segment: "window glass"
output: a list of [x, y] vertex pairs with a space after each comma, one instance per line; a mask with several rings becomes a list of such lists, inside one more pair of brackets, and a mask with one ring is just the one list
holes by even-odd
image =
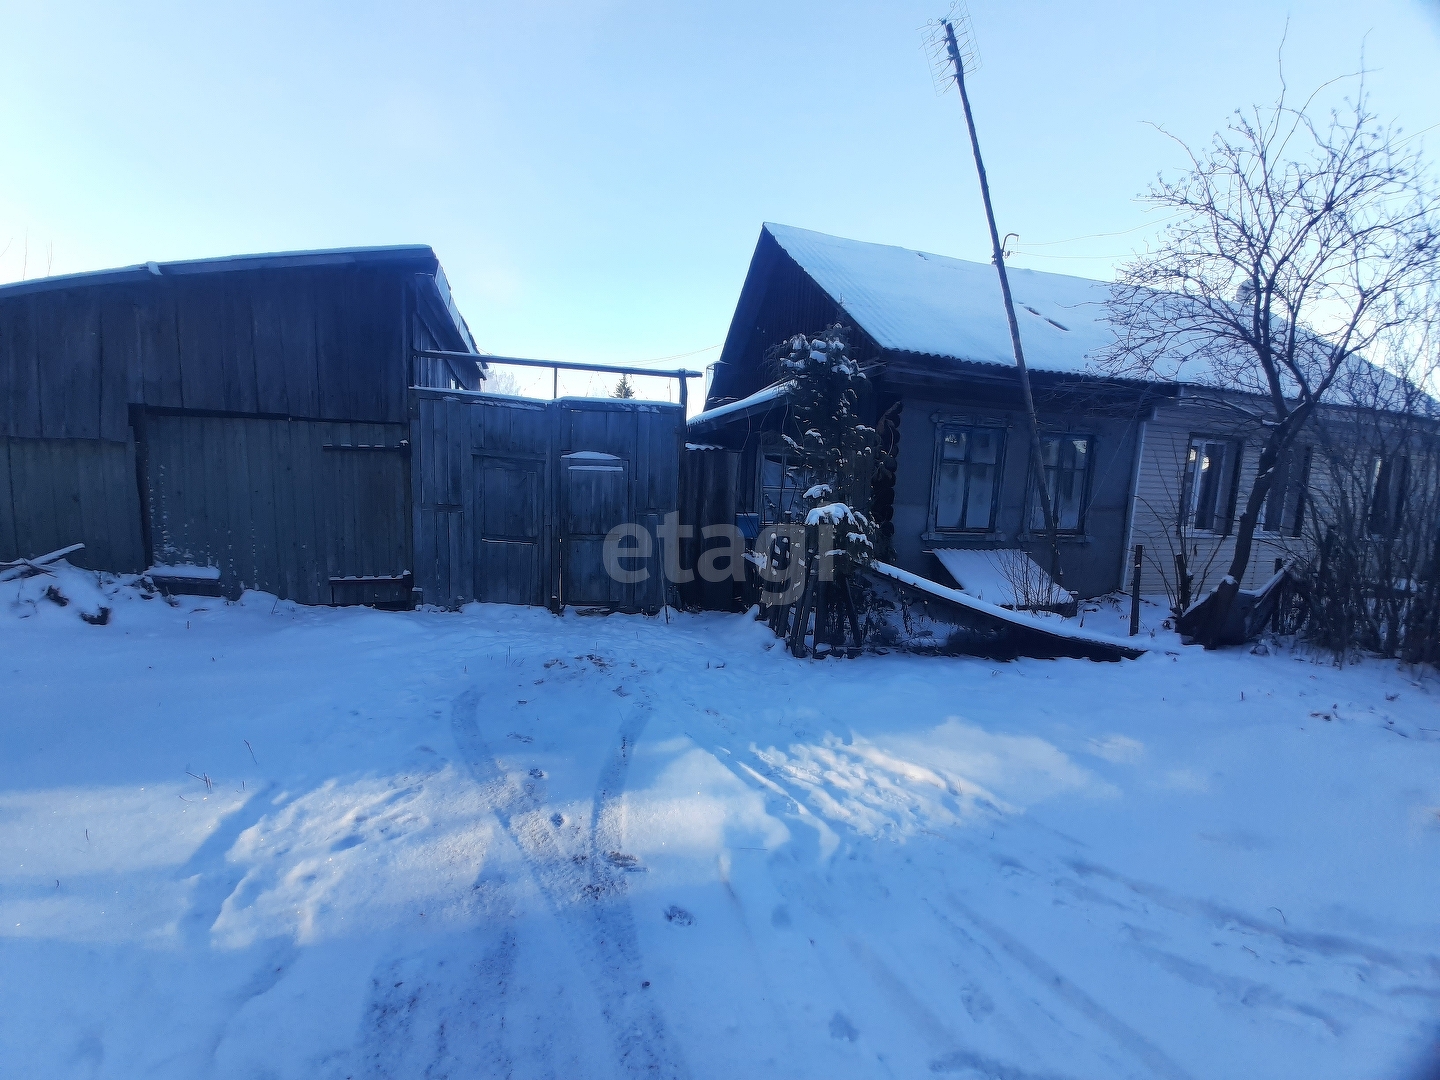
[[798, 467], [783, 455], [767, 455], [762, 459], [761, 468], [760, 516], [762, 524], [772, 524], [793, 519], [802, 504], [801, 496], [806, 489]]
[[1378, 537], [1388, 537], [1396, 530], [1404, 504], [1405, 490], [1408, 477], [1408, 458], [1401, 456], [1383, 458], [1376, 457], [1373, 466], [1373, 483], [1369, 525], [1371, 534]]
[[944, 530], [988, 531], [993, 527], [1000, 461], [1004, 433], [1003, 429], [944, 425], [938, 430], [941, 452], [936, 475], [933, 502], [936, 528]]
[[1274, 476], [1267, 494], [1262, 525], [1264, 531], [1277, 534], [1284, 532], [1287, 488], [1289, 487], [1289, 454], [1282, 454], [1276, 463]]
[[[1083, 531], [1085, 505], [1092, 440], [1089, 435], [1041, 435], [1041, 456], [1044, 467], [1046, 487], [1056, 519], [1057, 531], [1074, 533]], [[1046, 529], [1043, 506], [1037, 490], [1032, 499], [1031, 514], [1031, 529], [1037, 531]]]
[[1228, 488], [1227, 479], [1233, 471], [1229, 444], [1222, 440], [1196, 439], [1191, 444], [1187, 458], [1186, 486], [1188, 495], [1190, 523], [1198, 531], [1223, 532], [1228, 528]]
[[1281, 457], [1276, 467], [1276, 476], [1267, 494], [1262, 523], [1263, 531], [1276, 535], [1301, 536], [1305, 502], [1313, 451], [1312, 447], [1296, 447]]

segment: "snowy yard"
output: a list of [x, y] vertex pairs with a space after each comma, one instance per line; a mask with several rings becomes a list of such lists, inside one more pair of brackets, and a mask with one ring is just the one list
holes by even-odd
[[189, 598], [174, 607], [120, 590], [107, 626], [82, 623], [84, 575], [60, 568], [69, 607], [42, 599], [45, 577], [0, 585], [0, 1076], [12, 1077], [875, 1077], [1044, 1078], [1417, 1076], [1440, 1027], [1440, 686], [1378, 663], [1340, 671], [1304, 658], [1164, 649], [1125, 664], [871, 656], [852, 661], [794, 661], [760, 625], [742, 616], [590, 617], [476, 605], [459, 614], [308, 609], [249, 593], [239, 605]]

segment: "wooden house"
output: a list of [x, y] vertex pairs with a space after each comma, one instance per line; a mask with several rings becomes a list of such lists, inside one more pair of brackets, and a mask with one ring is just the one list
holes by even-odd
[[[766, 360], [768, 350], [796, 333], [815, 333], [836, 322], [850, 328], [852, 351], [869, 374], [868, 416], [898, 455], [893, 490], [876, 492], [875, 511], [892, 564], [942, 583], [996, 575], [971, 553], [1024, 551], [1048, 567], [1047, 542], [1010, 338], [994, 267], [902, 248], [854, 241], [769, 223], [762, 230], [722, 352], [710, 373], [705, 410], [689, 423], [691, 441], [739, 455], [734, 511], [762, 524], [783, 519], [801, 495], [786, 470], [787, 402]], [[1113, 334], [1105, 318], [1106, 286], [1086, 279], [1012, 268], [1009, 273], [1040, 421], [1046, 483], [1057, 513], [1064, 586], [1084, 598], [1128, 587], [1131, 545], [1146, 546], [1143, 593], [1161, 593], [1174, 578], [1176, 554], [1222, 575], [1232, 549], [1237, 497], [1252, 480], [1260, 430], [1246, 431], [1177, 367], [1146, 381], [1106, 378], [1093, 363]], [[1299, 545], [1308, 476], [1303, 446], [1262, 525], [1245, 586], [1255, 587], [1271, 574], [1275, 559]]]

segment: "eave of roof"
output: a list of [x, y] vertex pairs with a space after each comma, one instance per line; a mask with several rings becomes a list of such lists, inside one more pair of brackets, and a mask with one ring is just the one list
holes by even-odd
[[47, 277], [0, 285], [0, 298], [43, 292], [201, 274], [276, 269], [355, 265], [416, 264], [432, 274], [440, 267], [432, 247], [426, 245], [396, 245], [251, 254], [160, 263], [154, 262], [97, 271]]
[[698, 414], [689, 420], [687, 427], [689, 431], [696, 433], [712, 429], [743, 418], [768, 411], [782, 402], [789, 390], [793, 387], [793, 383], [787, 380], [770, 385], [742, 399], [727, 403]]

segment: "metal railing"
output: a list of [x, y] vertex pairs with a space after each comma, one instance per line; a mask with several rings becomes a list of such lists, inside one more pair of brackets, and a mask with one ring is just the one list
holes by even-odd
[[460, 361], [552, 369], [554, 373], [552, 396], [558, 398], [558, 374], [560, 370], [590, 371], [621, 375], [649, 376], [679, 380], [679, 404], [683, 410], [688, 406], [688, 379], [702, 377], [704, 373], [685, 369], [659, 369], [635, 366], [556, 361], [472, 353], [429, 350], [414, 350], [413, 356], [451, 361]]

